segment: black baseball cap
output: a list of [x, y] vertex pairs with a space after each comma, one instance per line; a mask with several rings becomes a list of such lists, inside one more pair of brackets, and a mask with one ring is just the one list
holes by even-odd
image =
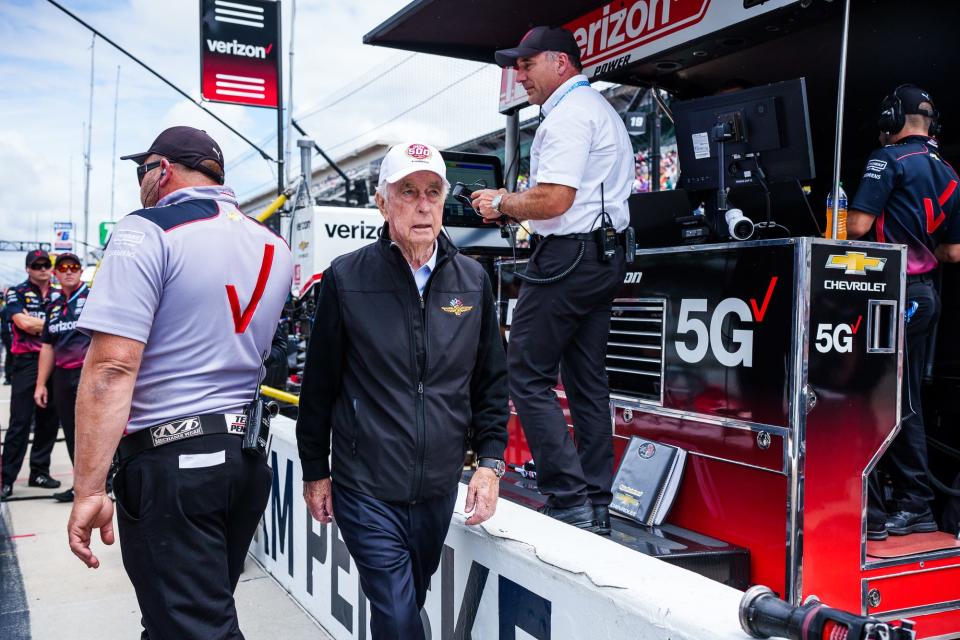
[[46, 251], [39, 249], [30, 251], [26, 255], [25, 266], [29, 267], [36, 262], [40, 261], [44, 261], [51, 263], [50, 255]]
[[[205, 131], [186, 126], [176, 126], [167, 129], [160, 133], [147, 151], [123, 156], [121, 160], [132, 160], [141, 166], [151, 154], [161, 155], [171, 161], [201, 172], [223, 185], [224, 180], [223, 171], [223, 155], [219, 146]], [[218, 164], [221, 169], [219, 173], [214, 172], [201, 164], [204, 160], [211, 160]]]
[[919, 114], [928, 116], [932, 115], [929, 109], [920, 109], [920, 104], [925, 102], [930, 104], [935, 109], [933, 101], [929, 93], [915, 85], [909, 84], [899, 86], [895, 91], [896, 96], [900, 98], [904, 114]]
[[68, 261], [72, 261], [81, 266], [83, 266], [83, 264], [79, 257], [75, 253], [66, 252], [60, 254], [56, 256], [56, 263], [60, 264], [59, 263]]
[[578, 68], [581, 64], [580, 49], [572, 33], [567, 29], [560, 27], [537, 26], [531, 29], [525, 34], [518, 45], [513, 48], [495, 51], [496, 64], [501, 67], [514, 67], [518, 58], [532, 56], [542, 52], [553, 51], [567, 53]]

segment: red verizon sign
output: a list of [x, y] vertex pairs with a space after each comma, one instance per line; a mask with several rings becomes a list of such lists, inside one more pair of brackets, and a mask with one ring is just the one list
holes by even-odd
[[201, 84], [202, 96], [205, 100], [271, 108], [277, 108], [280, 50], [280, 3], [272, 0], [201, 0]]
[[636, 0], [624, 2], [619, 1], [607, 4], [563, 26], [572, 32], [581, 50], [581, 60], [585, 70], [589, 68], [593, 76], [612, 70], [600, 66], [649, 42], [698, 23], [705, 15], [712, 0]]
[[[580, 48], [584, 74], [591, 79], [599, 79], [622, 68], [672, 48], [701, 38], [762, 14], [796, 3], [798, 0], [773, 0], [748, 8], [730, 0], [618, 0], [604, 4], [563, 26], [573, 33]], [[504, 112], [526, 103], [525, 91], [513, 82], [515, 77], [505, 70], [501, 81], [500, 110]]]

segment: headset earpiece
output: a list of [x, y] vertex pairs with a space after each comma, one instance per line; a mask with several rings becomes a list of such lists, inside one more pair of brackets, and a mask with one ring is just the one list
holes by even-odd
[[893, 135], [902, 130], [905, 124], [905, 116], [903, 109], [902, 101], [898, 94], [899, 90], [907, 85], [900, 85], [890, 94], [883, 99], [880, 107], [881, 111], [878, 120], [878, 126], [881, 131], [888, 134]]

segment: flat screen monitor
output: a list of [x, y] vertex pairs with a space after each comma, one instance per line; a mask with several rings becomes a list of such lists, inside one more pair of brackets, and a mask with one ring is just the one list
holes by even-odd
[[[721, 165], [726, 188], [758, 183], [757, 177], [764, 174], [768, 183], [814, 179], [815, 175], [805, 80], [801, 78], [729, 93], [672, 103], [671, 108], [675, 124], [681, 175], [678, 186], [691, 191], [718, 190]], [[718, 158], [718, 143], [713, 132], [718, 123], [725, 123], [734, 140], [723, 143], [723, 163]]]
[[[455, 183], [460, 182], [470, 187], [471, 191], [485, 188], [500, 189], [503, 184], [502, 164], [498, 156], [444, 151], [442, 153], [446, 166], [447, 179], [452, 187]], [[456, 200], [449, 192], [444, 205], [443, 222], [444, 226], [461, 227], [489, 227], [477, 213]]]
[[694, 207], [686, 190], [664, 190], [660, 191], [633, 194], [627, 199], [630, 215], [630, 225], [635, 230], [637, 248], [648, 248], [669, 247], [683, 244], [682, 230], [676, 219], [692, 215]]

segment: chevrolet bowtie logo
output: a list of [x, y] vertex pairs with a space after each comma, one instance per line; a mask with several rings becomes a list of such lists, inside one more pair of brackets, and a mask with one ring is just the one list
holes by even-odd
[[846, 274], [866, 275], [866, 271], [883, 271], [886, 262], [886, 258], [869, 257], [866, 253], [849, 251], [842, 255], [837, 255], [833, 254], [829, 256], [826, 264], [826, 268], [833, 269], [844, 269]]

